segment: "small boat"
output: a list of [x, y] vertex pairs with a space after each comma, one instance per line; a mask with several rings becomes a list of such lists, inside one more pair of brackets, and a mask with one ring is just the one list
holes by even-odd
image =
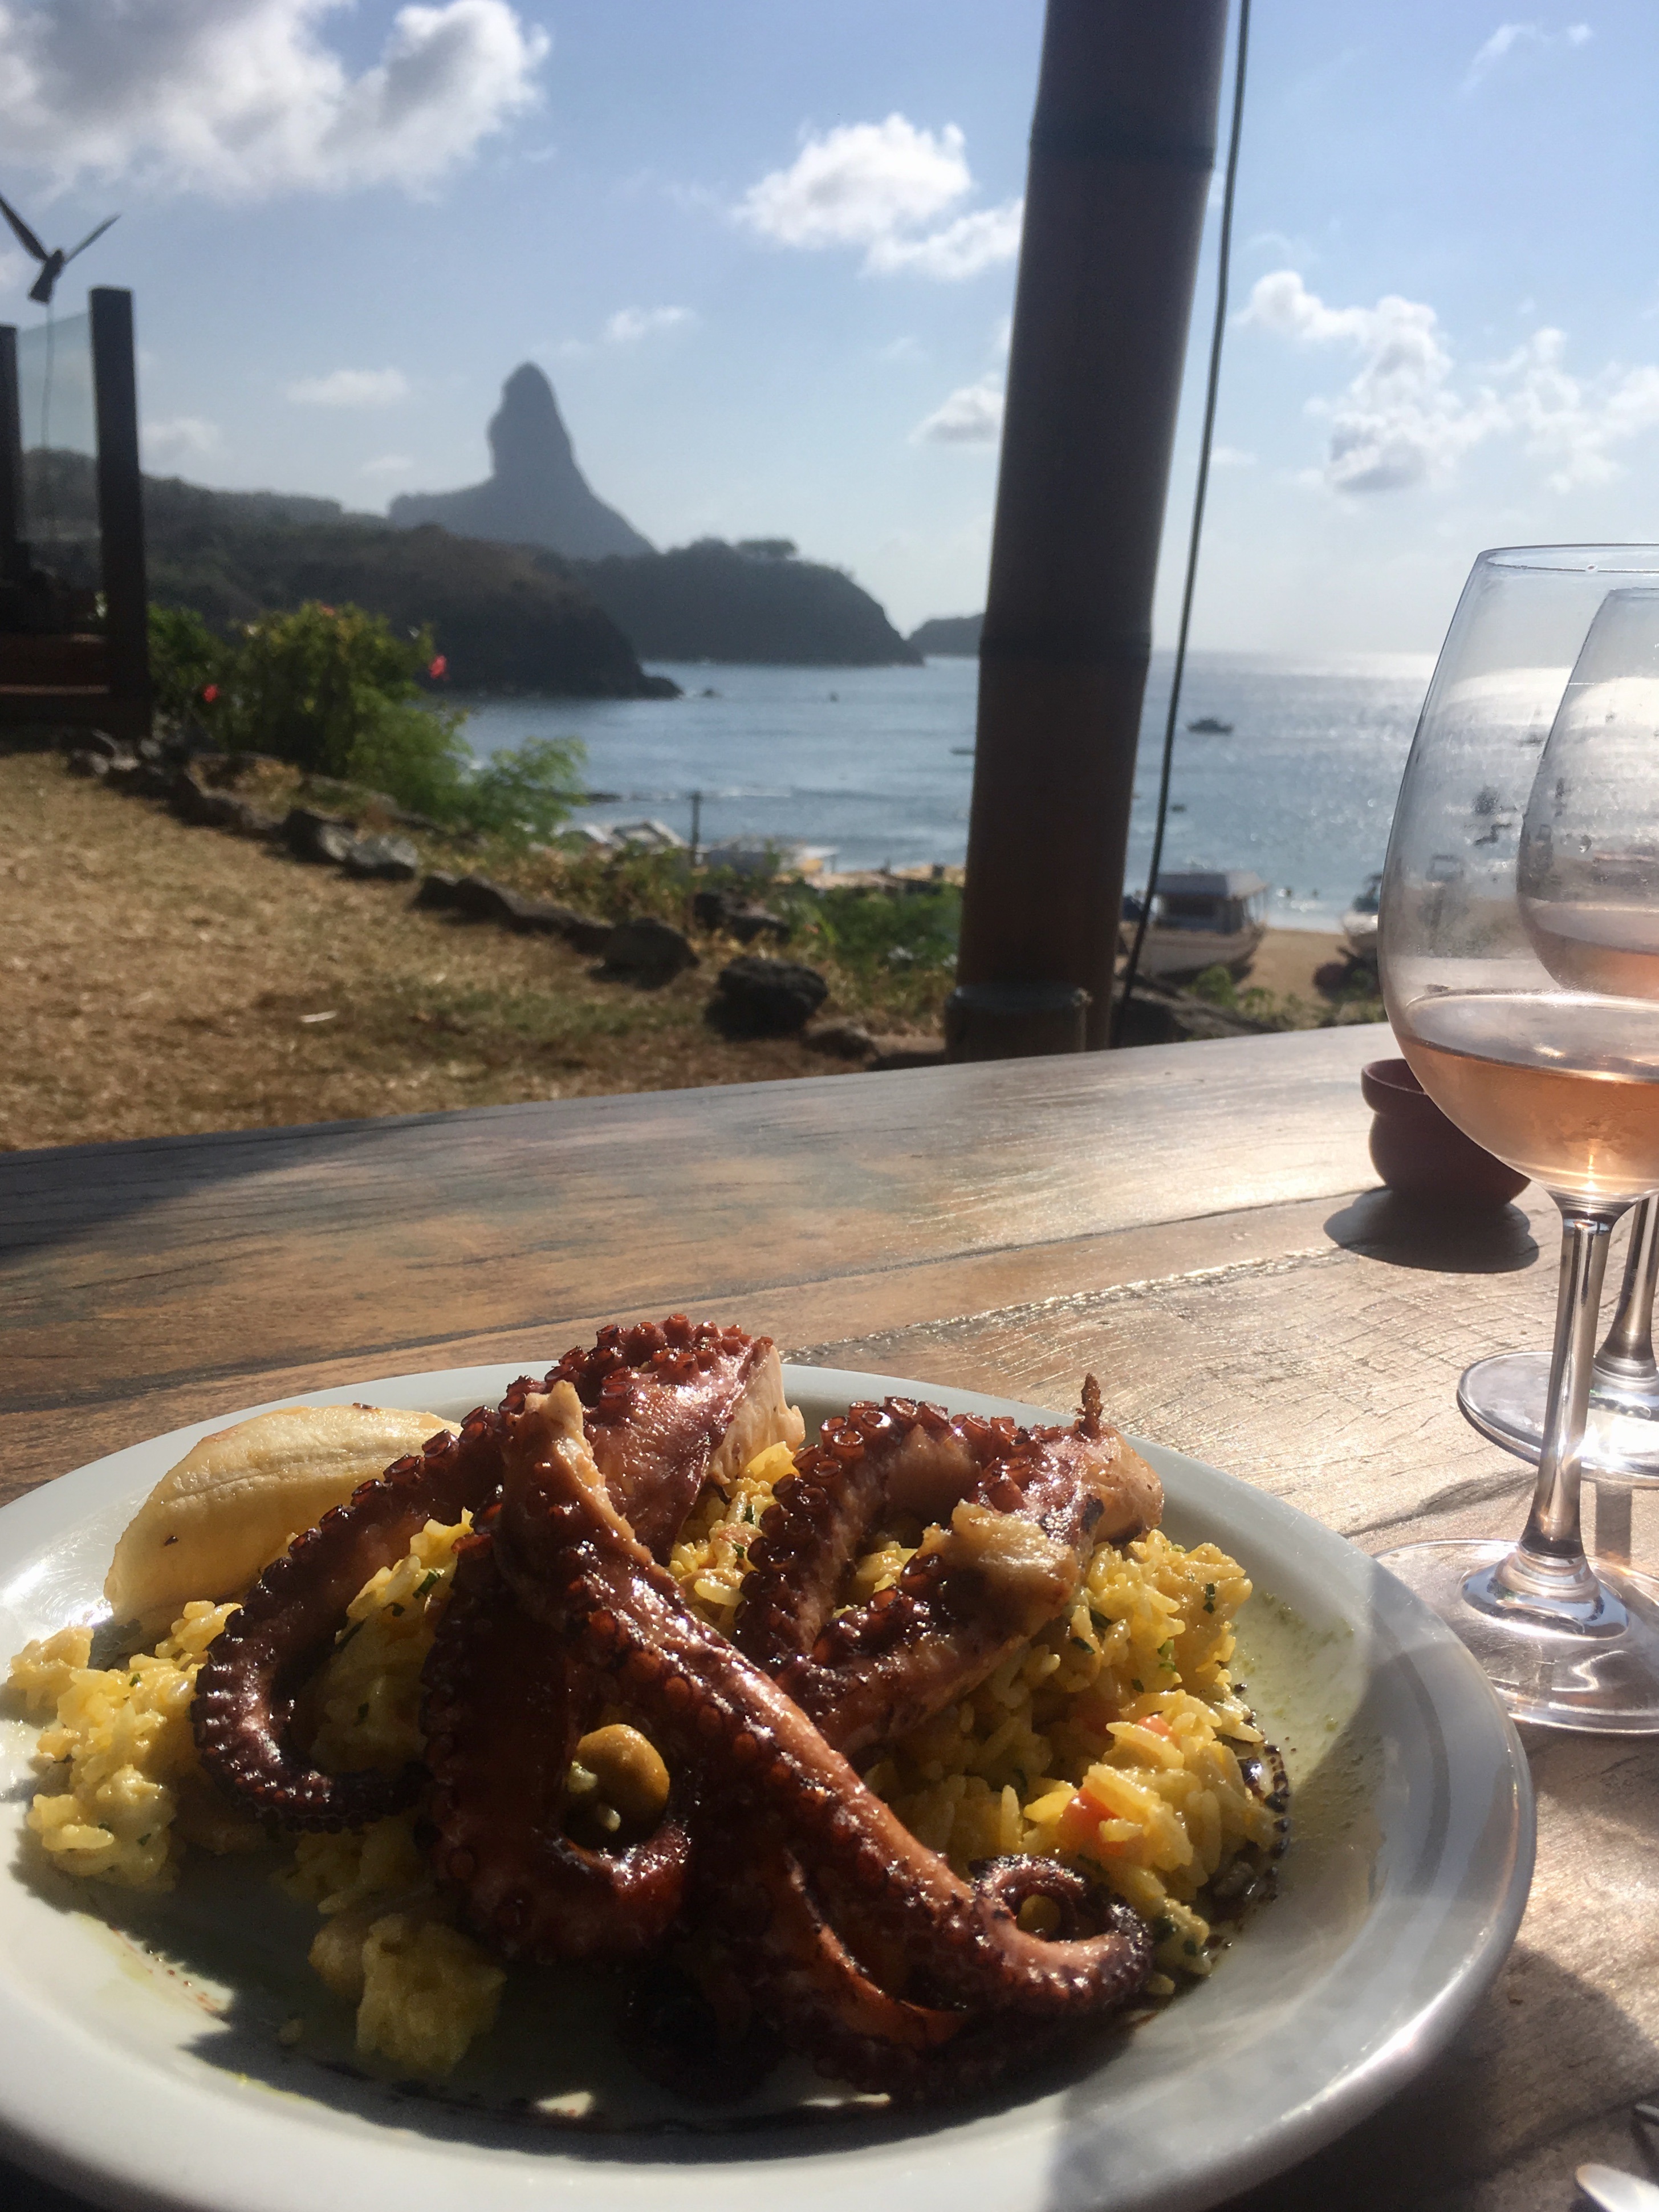
[[[1170, 980], [1194, 976], [1218, 964], [1237, 977], [1247, 971], [1266, 932], [1264, 911], [1269, 885], [1254, 872], [1230, 870], [1164, 872], [1158, 878], [1141, 956], [1141, 974]], [[1138, 919], [1139, 901], [1125, 900], [1126, 910]]]
[[1233, 724], [1208, 714], [1191, 720], [1185, 726], [1188, 732], [1195, 734], [1232, 734], [1234, 728]]
[[1382, 874], [1372, 874], [1341, 917], [1340, 930], [1354, 960], [1375, 965], [1377, 957], [1378, 920]]

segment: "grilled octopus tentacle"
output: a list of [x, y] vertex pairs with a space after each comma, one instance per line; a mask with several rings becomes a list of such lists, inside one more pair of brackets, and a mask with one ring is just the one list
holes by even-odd
[[799, 1444], [804, 1426], [785, 1401], [781, 1363], [772, 1340], [674, 1315], [658, 1324], [604, 1328], [592, 1350], [573, 1350], [550, 1372], [545, 1388], [568, 1381], [578, 1392], [592, 1452], [615, 1506], [653, 1557], [663, 1561], [709, 1475], [724, 1488], [757, 1452], [775, 1441]]
[[[362, 1825], [409, 1805], [421, 1787], [424, 1770], [413, 1763], [395, 1775], [371, 1769], [331, 1776], [315, 1766], [289, 1740], [295, 1698], [306, 1678], [327, 1656], [352, 1600], [373, 1574], [403, 1559], [415, 1534], [432, 1518], [451, 1524], [488, 1503], [499, 1488], [503, 1413], [482, 1407], [468, 1416], [459, 1437], [441, 1431], [416, 1455], [401, 1460], [293, 1540], [287, 1553], [267, 1569], [212, 1644], [197, 1680], [191, 1717], [196, 1745], [205, 1771], [254, 1809], [293, 1829], [335, 1830]], [[514, 1385], [505, 1406], [521, 1405], [528, 1381]]]
[[995, 1890], [978, 1891], [915, 1839], [781, 1690], [686, 1607], [672, 1579], [655, 1565], [610, 1504], [582, 1441], [577, 1407], [556, 1392], [508, 1422], [496, 1558], [522, 1608], [571, 1636], [647, 1720], [659, 1745], [708, 1789], [721, 1790], [784, 1822], [792, 1849], [818, 1878], [835, 1876], [858, 1899], [858, 1917], [945, 2007], [995, 2008], [1040, 2019], [1079, 2018], [1120, 2002], [1141, 1984], [1151, 1963], [1150, 1937], [1127, 1913], [1095, 1936], [1053, 1942], [1024, 1930]]
[[463, 1893], [471, 1923], [507, 1956], [617, 1960], [641, 1955], [660, 1942], [681, 1909], [690, 1844], [685, 1827], [671, 1807], [651, 1835], [620, 1850], [587, 1849], [564, 1832], [564, 1786], [577, 1740], [597, 1717], [607, 1685], [556, 1634], [515, 1605], [500, 1575], [488, 1533], [466, 1539], [440, 1637], [426, 1664], [422, 1721], [434, 1789], [430, 1808], [434, 1871]]
[[520, 1377], [499, 1408], [470, 1414], [460, 1437], [435, 1437], [419, 1457], [399, 1462], [292, 1543], [287, 1554], [267, 1569], [213, 1644], [198, 1680], [191, 1721], [205, 1770], [252, 1810], [293, 1829], [337, 1829], [358, 1826], [407, 1807], [420, 1792], [426, 1770], [414, 1762], [393, 1776], [373, 1769], [335, 1777], [321, 1771], [290, 1740], [295, 1699], [307, 1677], [326, 1659], [352, 1599], [374, 1573], [397, 1562], [428, 1518], [453, 1523], [466, 1510], [479, 1515], [498, 1495], [502, 1419], [521, 1410], [530, 1392], [564, 1377], [586, 1394], [597, 1455], [624, 1511], [638, 1515], [643, 1541], [664, 1556], [708, 1476], [724, 1480], [766, 1443], [800, 1441], [800, 1420], [784, 1403], [781, 1364], [771, 1340], [671, 1315], [663, 1323], [602, 1331], [596, 1347], [569, 1352], [542, 1386]]
[[[824, 1423], [818, 1444], [803, 1450], [763, 1520], [733, 1626], [733, 1640], [800, 1705], [830, 1741], [848, 1753], [911, 1729], [977, 1686], [1003, 1658], [1076, 1599], [1092, 1544], [1103, 1535], [1121, 1542], [1156, 1523], [1163, 1500], [1156, 1475], [1100, 1418], [1097, 1387], [1087, 1378], [1084, 1409], [1073, 1426], [1018, 1430], [1012, 1421], [958, 1415], [899, 1398], [859, 1405]], [[830, 1617], [843, 1574], [884, 1515], [909, 1511], [934, 1524], [895, 1583], [864, 1605]]]

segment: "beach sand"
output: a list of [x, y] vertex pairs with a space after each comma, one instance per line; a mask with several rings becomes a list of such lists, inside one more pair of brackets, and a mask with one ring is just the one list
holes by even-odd
[[1346, 967], [1346, 950], [1340, 936], [1314, 932], [1269, 928], [1257, 951], [1249, 971], [1241, 981], [1241, 988], [1260, 988], [1282, 996], [1295, 995], [1309, 1000], [1324, 995], [1315, 980], [1317, 972], [1335, 963], [1340, 969]]

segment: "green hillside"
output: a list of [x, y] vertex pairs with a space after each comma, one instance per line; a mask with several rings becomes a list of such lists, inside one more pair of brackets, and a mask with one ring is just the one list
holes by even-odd
[[647, 678], [626, 638], [580, 581], [553, 556], [451, 535], [435, 525], [396, 531], [377, 519], [349, 516], [325, 501], [209, 491], [174, 479], [147, 479], [145, 488], [150, 593], [161, 604], [191, 606], [217, 629], [308, 600], [355, 604], [411, 631], [429, 624], [457, 690], [530, 692], [567, 696], [660, 696], [664, 680]]
[[644, 659], [858, 666], [918, 664], [922, 657], [893, 627], [878, 603], [838, 568], [799, 560], [787, 540], [761, 540], [735, 546], [710, 538], [664, 553], [569, 563]]

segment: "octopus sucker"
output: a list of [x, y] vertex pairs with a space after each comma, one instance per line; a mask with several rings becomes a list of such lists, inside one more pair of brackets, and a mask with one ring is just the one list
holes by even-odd
[[[747, 1797], [757, 1761], [732, 1752], [740, 1735], [756, 1739], [767, 1813], [781, 1821], [803, 1867], [858, 1880], [872, 1849], [890, 1869], [880, 1892], [863, 1905], [872, 1926], [946, 2008], [1009, 2009], [1042, 2019], [1109, 2008], [1135, 1992], [1150, 1968], [1151, 1940], [1133, 1917], [1113, 1911], [1099, 1933], [1057, 1942], [1025, 1932], [998, 1894], [979, 1892], [912, 1835], [786, 1692], [684, 1604], [677, 1585], [637, 1541], [599, 1481], [566, 1410], [549, 1398], [507, 1422], [501, 1510], [495, 1529], [495, 1559], [520, 1607], [587, 1650], [589, 1621], [600, 1615], [608, 1622], [602, 1662], [617, 1669], [671, 1765], [693, 1774], [698, 1793]], [[629, 1663], [636, 1652], [663, 1663], [636, 1670]]]
[[677, 1314], [659, 1323], [602, 1328], [593, 1348], [569, 1352], [548, 1376], [545, 1389], [567, 1382], [578, 1394], [594, 1460], [614, 1504], [644, 1547], [663, 1559], [708, 1480], [724, 1486], [769, 1443], [800, 1443], [804, 1425], [786, 1401], [780, 1357], [771, 1340], [750, 1338], [737, 1327], [692, 1322]]
[[602, 1330], [595, 1346], [569, 1351], [539, 1385], [526, 1376], [512, 1384], [500, 1408], [477, 1408], [456, 1436], [441, 1434], [334, 1509], [264, 1571], [215, 1643], [198, 1680], [191, 1724], [205, 1771], [247, 1808], [287, 1829], [334, 1830], [360, 1826], [413, 1804], [427, 1783], [426, 1768], [414, 1762], [395, 1775], [372, 1770], [335, 1775], [322, 1771], [294, 1741], [296, 1699], [306, 1681], [326, 1660], [354, 1596], [377, 1571], [396, 1563], [428, 1519], [453, 1525], [468, 1512], [477, 1520], [500, 1494], [503, 1425], [562, 1381], [576, 1389], [603, 1479], [614, 1484], [622, 1510], [637, 1514], [645, 1542], [665, 1551], [706, 1481], [724, 1480], [769, 1443], [799, 1443], [803, 1425], [785, 1401], [781, 1364], [771, 1340], [673, 1315], [661, 1323]]
[[[849, 1753], [908, 1731], [975, 1687], [1008, 1653], [1075, 1599], [1092, 1545], [1101, 1535], [1121, 1543], [1158, 1522], [1163, 1498], [1157, 1476], [1101, 1417], [1098, 1384], [1088, 1376], [1079, 1417], [1071, 1428], [1019, 1429], [1010, 1420], [961, 1416], [898, 1398], [856, 1405], [824, 1423], [817, 1444], [802, 1450], [763, 1522], [733, 1626], [733, 1640], [808, 1712], [830, 1740]], [[933, 1524], [896, 1583], [863, 1606], [832, 1613], [845, 1574], [882, 1519], [907, 1512]]]
[[482, 1508], [499, 1489], [503, 1413], [482, 1407], [469, 1416], [458, 1436], [441, 1431], [418, 1455], [400, 1460], [301, 1535], [266, 1571], [214, 1642], [197, 1680], [191, 1720], [198, 1754], [208, 1774], [253, 1810], [289, 1829], [336, 1830], [362, 1826], [413, 1804], [424, 1782], [424, 1768], [413, 1763], [395, 1775], [368, 1769], [336, 1775], [321, 1771], [291, 1741], [295, 1701], [306, 1680], [328, 1656], [353, 1598], [374, 1574], [404, 1558], [414, 1536], [430, 1519], [452, 1524]]
[[[1028, 1426], [895, 1395], [833, 1415], [808, 1444], [770, 1340], [678, 1315], [611, 1328], [354, 1492], [265, 1570], [207, 1652], [191, 1715], [207, 1773], [267, 1822], [295, 1830], [355, 1829], [412, 1806], [434, 1905], [505, 1960], [617, 1967], [630, 1978], [623, 2043], [646, 2074], [702, 2101], [745, 2095], [786, 2047], [836, 2080], [904, 2102], [974, 2095], [1137, 1995], [1153, 1968], [1152, 1913], [1143, 1916], [1066, 1861], [1093, 1846], [1066, 1826], [1085, 1801], [1043, 1813], [1069, 1782], [1001, 1790], [1000, 1814], [970, 1796], [943, 1823], [913, 1796], [914, 1732], [974, 1695], [1005, 1660], [1052, 1664], [1119, 1566], [1106, 1552], [1156, 1528], [1163, 1508], [1158, 1478], [1104, 1418], [1094, 1376], [1071, 1423]], [[325, 1772], [309, 1754], [302, 1716], [337, 1693], [326, 1664], [380, 1570], [420, 1571], [433, 1521], [445, 1565], [414, 1631], [404, 1624], [403, 1737], [423, 1753], [399, 1771]], [[1112, 1692], [1107, 1708], [1158, 1728], [1159, 1699]], [[996, 1753], [1036, 1777], [1084, 1771], [1023, 1750]], [[922, 1843], [887, 1797], [954, 1855]], [[1024, 1841], [1027, 1856], [975, 1858]]]
[[615, 1850], [586, 1847], [567, 1832], [565, 1788], [574, 1751], [605, 1703], [606, 1680], [548, 1627], [511, 1601], [486, 1535], [460, 1560], [441, 1632], [427, 1663], [423, 1719], [432, 1778], [430, 1856], [437, 1875], [462, 1893], [468, 1922], [506, 1954], [547, 1962], [566, 1958], [611, 1961], [643, 1956], [659, 1944], [682, 1909], [690, 1842], [672, 1802], [649, 1836]]

